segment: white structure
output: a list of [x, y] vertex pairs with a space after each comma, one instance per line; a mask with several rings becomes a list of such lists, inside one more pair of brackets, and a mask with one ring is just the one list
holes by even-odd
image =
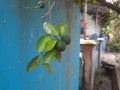
[[[96, 34], [99, 38], [100, 32], [100, 26], [98, 22], [98, 18], [97, 18], [94, 20], [93, 21], [92, 15], [88, 15], [87, 13], [86, 17], [87, 15], [86, 20], [86, 30], [85, 28], [86, 32], [86, 35], [91, 35]], [[99, 56], [99, 50], [97, 50], [96, 45], [93, 49], [92, 56], [92, 66], [91, 70], [92, 68], [91, 73], [91, 80], [92, 86], [93, 88], [94, 78], [95, 72], [98, 66], [98, 61], [99, 63], [98, 59], [99, 60], [98, 54]], [[81, 20], [83, 18], [82, 16]], [[98, 45], [97, 47], [99, 47]]]

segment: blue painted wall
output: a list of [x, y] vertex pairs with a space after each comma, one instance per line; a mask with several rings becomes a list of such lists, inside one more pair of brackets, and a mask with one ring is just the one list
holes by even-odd
[[[49, 4], [47, 5], [46, 3], [46, 8], [44, 9], [40, 9], [26, 8], [29, 7], [34, 6], [39, 1], [35, 0], [0, 0], [0, 90], [78, 90], [79, 74], [79, 49], [80, 51], [79, 42], [79, 36], [80, 32], [79, 27], [79, 17], [80, 19], [79, 11], [78, 7], [71, 3], [71, 0], [57, 0], [55, 7], [52, 11], [50, 15], [45, 19], [41, 19], [41, 16], [47, 11]], [[51, 75], [50, 76], [42, 66], [40, 66], [34, 70], [28, 73], [26, 71], [26, 67], [28, 63], [33, 56], [37, 55], [35, 48], [38, 37], [44, 33], [42, 27], [43, 21], [47, 21], [52, 23], [55, 24], [62, 22], [68, 24], [68, 31], [71, 36], [72, 40], [71, 44], [69, 46], [63, 54], [62, 63], [58, 63], [55, 59], [54, 61], [50, 63], [53, 70], [53, 74]]]

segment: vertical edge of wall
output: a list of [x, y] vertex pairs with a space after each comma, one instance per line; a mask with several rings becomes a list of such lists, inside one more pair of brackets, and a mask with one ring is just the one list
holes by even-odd
[[80, 45], [79, 41], [80, 37], [80, 11], [78, 7], [71, 2], [71, 0], [57, 0], [55, 8], [51, 13], [49, 17], [49, 20], [47, 20], [56, 24], [62, 22], [66, 23], [68, 25], [68, 29], [67, 31], [68, 33], [71, 37], [71, 41], [72, 41], [70, 45], [68, 46], [67, 47], [65, 52], [63, 52], [62, 65], [63, 63], [62, 68], [60, 65], [62, 71], [60, 71], [64, 74], [58, 73], [60, 74], [58, 78], [62, 77], [63, 78], [65, 79], [60, 82], [60, 83], [65, 85], [61, 85], [61, 88], [57, 89], [58, 90], [78, 90], [79, 84], [79, 57]]
[[92, 54], [92, 63], [91, 76], [91, 83], [92, 87], [91, 85], [92, 89], [93, 87], [94, 82], [95, 72], [98, 67], [98, 55], [99, 53], [96, 49], [97, 44], [93, 49]]

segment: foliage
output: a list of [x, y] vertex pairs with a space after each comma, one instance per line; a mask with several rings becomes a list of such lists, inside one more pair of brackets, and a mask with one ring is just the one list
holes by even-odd
[[[118, 14], [114, 11], [110, 10], [107, 16], [105, 16], [107, 17], [102, 20], [102, 27], [106, 29], [104, 30], [102, 30], [102, 32], [109, 35], [111, 40], [112, 37], [113, 39], [115, 35], [114, 35], [116, 31], [117, 26], [116, 28], [116, 26], [118, 23], [120, 19], [120, 15]], [[108, 42], [108, 45], [112, 46], [109, 44], [111, 42]], [[113, 43], [111, 43], [111, 44], [112, 44]]]
[[115, 52], [120, 52], [120, 35], [117, 36], [107, 43], [108, 48], [109, 46], [110, 51]]
[[108, 27], [112, 25], [114, 27], [116, 24], [120, 19], [120, 15], [114, 11], [110, 10], [108, 14], [107, 13], [106, 18], [103, 19], [102, 26], [104, 27]]
[[28, 64], [29, 67], [27, 67], [27, 71], [30, 71], [37, 67], [40, 63], [39, 59], [41, 58], [39, 56], [35, 56]]
[[[55, 57], [58, 61], [59, 62], [61, 62], [62, 56], [62, 51], [64, 51], [66, 47], [69, 43], [70, 44], [71, 39], [70, 38], [68, 35], [65, 34], [65, 33], [67, 26], [67, 25], [63, 23], [59, 23], [58, 25], [54, 25], [50, 23], [46, 22], [44, 22], [43, 27], [43, 28], [46, 33], [47, 34], [42, 34], [44, 35], [40, 36], [36, 44], [36, 51], [40, 54], [36, 56], [31, 60], [30, 61], [27, 66], [27, 69], [26, 69], [28, 72], [34, 69], [40, 65], [42, 65], [51, 75], [52, 71], [51, 66], [48, 64], [53, 60], [54, 60]], [[65, 38], [67, 35], [67, 39], [68, 41], [69, 38], [69, 42], [67, 41], [67, 43], [62, 40], [64, 36], [64, 40]], [[63, 45], [63, 43], [60, 43], [62, 42], [64, 42], [64, 43], [65, 44]], [[64, 47], [62, 46], [64, 46], [64, 45], [66, 46]], [[61, 48], [63, 48], [65, 48], [63, 49]], [[62, 41], [60, 42], [59, 41], [60, 41]]]
[[[106, 16], [105, 17], [102, 21], [102, 26], [107, 29], [107, 33], [111, 33], [112, 32], [113, 33], [114, 32], [116, 23], [120, 20], [120, 14], [115, 11], [111, 9], [109, 9], [109, 12], [102, 17]], [[115, 5], [115, 6], [120, 8], [120, 1], [118, 0], [114, 0], [116, 1], [112, 0], [111, 4]]]

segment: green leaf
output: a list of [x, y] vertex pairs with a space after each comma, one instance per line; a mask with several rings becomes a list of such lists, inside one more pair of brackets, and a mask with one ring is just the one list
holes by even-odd
[[51, 39], [46, 43], [45, 50], [45, 51], [49, 51], [53, 49], [57, 41], [57, 39]]
[[35, 7], [36, 8], [43, 8], [45, 6], [45, 2], [43, 1], [39, 1]]
[[65, 31], [67, 27], [67, 25], [63, 23], [61, 23], [56, 26], [56, 27], [58, 31], [60, 36], [63, 36], [65, 33]]
[[28, 72], [36, 68], [36, 66], [37, 68], [40, 63], [40, 56], [37, 56], [33, 58], [28, 64], [26, 69], [27, 71]]
[[62, 55], [61, 53], [57, 51], [56, 54], [56, 56], [55, 56], [59, 63], [60, 61], [61, 63]]
[[38, 40], [36, 46], [36, 50], [41, 53], [41, 52], [45, 50], [46, 43], [51, 39], [49, 35], [47, 33], [46, 35], [42, 35]]
[[54, 25], [47, 22], [44, 22], [43, 27], [44, 31], [49, 34], [57, 36], [59, 33], [56, 29]]
[[56, 52], [55, 50], [51, 50], [47, 52], [43, 55], [43, 59], [44, 63], [47, 63], [51, 61], [55, 58]]
[[43, 65], [46, 70], [51, 74], [52, 74], [52, 70], [49, 64], [45, 63]]

